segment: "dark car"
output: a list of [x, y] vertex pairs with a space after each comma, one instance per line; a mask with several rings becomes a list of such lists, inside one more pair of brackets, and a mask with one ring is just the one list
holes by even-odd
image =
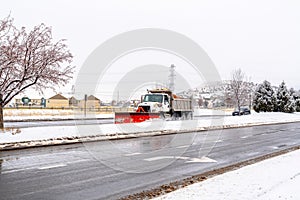
[[246, 115], [251, 114], [251, 112], [249, 108], [250, 107], [240, 107], [240, 113], [237, 107], [232, 113], [233, 116], [242, 115]]

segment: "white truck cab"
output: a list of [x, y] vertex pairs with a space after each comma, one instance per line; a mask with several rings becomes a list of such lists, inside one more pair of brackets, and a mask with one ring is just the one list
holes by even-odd
[[180, 119], [193, 119], [193, 115], [192, 98], [186, 98], [180, 97], [174, 94], [168, 89], [155, 89], [146, 91], [149, 92], [141, 97], [141, 103], [139, 103], [136, 112], [115, 112], [115, 123], [133, 123], [142, 122], [151, 119], [162, 118], [166, 118], [170, 117], [170, 118], [175, 120]]
[[151, 93], [144, 95], [144, 96], [141, 103], [138, 105], [138, 109], [141, 108], [144, 110], [141, 112], [169, 112], [170, 108], [170, 97], [168, 94], [162, 93]]

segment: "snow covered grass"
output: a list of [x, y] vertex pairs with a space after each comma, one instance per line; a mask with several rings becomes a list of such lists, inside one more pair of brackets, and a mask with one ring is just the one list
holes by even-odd
[[[4, 120], [7, 121], [16, 121], [37, 120], [54, 120], [67, 119], [84, 118], [83, 113], [83, 112], [80, 113], [76, 111], [68, 109], [64, 110], [58, 109], [36, 109], [32, 108], [34, 109], [4, 109]], [[110, 118], [114, 117], [112, 113], [88, 113], [87, 117], [96, 118]]]
[[34, 109], [4, 109], [4, 115], [5, 117], [18, 116], [42, 116], [40, 115], [48, 116], [65, 115], [74, 115], [73, 110], [69, 110], [47, 109], [36, 109], [32, 108]]
[[254, 199], [259, 200], [270, 200], [281, 199], [296, 200], [300, 199], [299, 184], [300, 186], [300, 164], [299, 160], [300, 154], [300, 150], [292, 152], [247, 166], [234, 171], [228, 172], [191, 185], [154, 199], [157, 200], [181, 200], [185, 199], [194, 200], [213, 200], [217, 199], [228, 200], [250, 200]]

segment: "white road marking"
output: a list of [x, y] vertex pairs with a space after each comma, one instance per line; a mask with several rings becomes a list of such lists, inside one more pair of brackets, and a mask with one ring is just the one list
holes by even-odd
[[158, 157], [147, 158], [143, 160], [148, 161], [153, 161], [165, 159], [174, 159], [174, 157], [172, 156], [156, 156]]
[[177, 149], [180, 148], [187, 148], [191, 146], [192, 145], [183, 145], [185, 146], [180, 146], [176, 147]]
[[244, 139], [249, 137], [251, 136], [243, 136], [239, 138]]
[[217, 162], [217, 161], [207, 157], [197, 158], [186, 157], [174, 156], [159, 156], [155, 157], [144, 159], [146, 161], [155, 161], [165, 159], [171, 159], [182, 160], [186, 160], [185, 164], [186, 163], [206, 163]]
[[64, 167], [68, 165], [61, 163], [60, 164], [52, 165], [41, 167], [37, 168], [41, 170], [56, 168], [60, 167]]
[[215, 160], [210, 158], [203, 156], [205, 157], [199, 158], [192, 158], [192, 159], [185, 162], [186, 163], [214, 163], [218, 161]]
[[[2, 172], [1, 170], [1, 174], [7, 174], [12, 173], [25, 171], [30, 170], [41, 169], [37, 166], [32, 166], [30, 167], [23, 168], [15, 169], [17, 168], [11, 169], [4, 169]], [[70, 161], [65, 163], [64, 165], [66, 166], [67, 165], [79, 163], [88, 161], [89, 160], [91, 159], [82, 159], [80, 160]], [[45, 167], [41, 167], [42, 169]]]
[[142, 153], [137, 152], [135, 153], [124, 154], [126, 155], [124, 156], [129, 156], [140, 155]]
[[1, 174], [7, 174], [17, 172], [28, 170], [32, 169], [34, 168], [28, 168], [24, 169], [18, 169], [6, 171], [2, 171]]

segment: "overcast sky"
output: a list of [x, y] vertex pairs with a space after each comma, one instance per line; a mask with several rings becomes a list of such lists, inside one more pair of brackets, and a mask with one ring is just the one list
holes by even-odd
[[[288, 86], [300, 89], [300, 55], [300, 0], [248, 0], [221, 0], [217, 1], [211, 0], [180, 1], [170, 0], [134, 0], [106, 1], [96, 0], [92, 1], [50, 0], [36, 1], [30, 0], [22, 1], [10, 0], [1, 2], [0, 15], [2, 19], [10, 13], [15, 20], [16, 25], [30, 28], [41, 23], [51, 26], [53, 30], [53, 36], [57, 39], [65, 38], [74, 57], [74, 63], [77, 67], [77, 71], [91, 52], [103, 42], [116, 35], [131, 30], [142, 28], [160, 28], [175, 31], [184, 35], [195, 41], [205, 50], [216, 66], [222, 79], [229, 79], [231, 71], [237, 68], [241, 68], [254, 81], [259, 83], [266, 79], [274, 85], [278, 85], [284, 79]], [[59, 89], [64, 93], [70, 90], [70, 86]]]

